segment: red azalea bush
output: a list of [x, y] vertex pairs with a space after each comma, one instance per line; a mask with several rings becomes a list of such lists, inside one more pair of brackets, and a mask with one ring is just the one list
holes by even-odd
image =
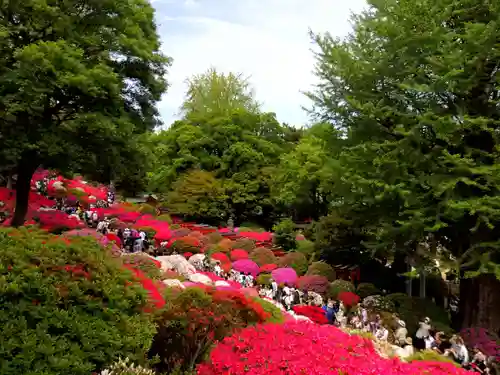
[[167, 305], [157, 320], [158, 329], [149, 353], [150, 357], [159, 356], [161, 360], [155, 367], [159, 373], [169, 373], [175, 370], [189, 371], [204, 358], [214, 343], [231, 334], [235, 330], [253, 324], [266, 321], [270, 316], [258, 302], [238, 292], [216, 290], [212, 288], [200, 288], [196, 287], [179, 292], [172, 292]]
[[210, 257], [215, 260], [222, 262], [220, 263], [225, 263], [230, 262], [229, 258], [225, 253], [219, 252], [215, 252], [217, 253], [213, 253]]
[[232, 251], [231, 250], [230, 257], [232, 261], [235, 261], [243, 259], [248, 259], [249, 257], [249, 256], [248, 252], [242, 249], [236, 249]]
[[266, 324], [247, 328], [225, 339], [211, 352], [209, 360], [197, 367], [197, 375], [314, 375], [366, 375], [371, 374], [398, 375], [402, 374], [421, 375], [466, 375], [470, 373], [455, 366], [451, 363], [422, 361], [404, 363], [397, 359], [384, 359], [377, 354], [371, 340], [355, 335], [350, 335], [332, 326], [322, 326], [300, 321], [290, 321], [283, 324]]
[[263, 273], [269, 273], [278, 268], [279, 267], [275, 264], [266, 264], [260, 267], [260, 272]]
[[260, 266], [262, 266], [266, 264], [276, 264], [277, 260], [275, 256], [272, 251], [268, 249], [263, 247], [260, 247], [255, 249], [255, 250], [251, 252], [249, 258], [259, 265]]
[[338, 298], [344, 305], [348, 309], [358, 304], [360, 300], [359, 296], [352, 292], [346, 291], [339, 293]]
[[305, 276], [299, 277], [297, 284], [298, 288], [303, 291], [312, 291], [317, 293], [323, 295], [327, 292], [329, 286], [329, 282], [327, 278], [323, 276], [315, 275]]
[[183, 255], [186, 259], [189, 259], [192, 255], [193, 257], [193, 253], [189, 252], [185, 252]]
[[200, 241], [197, 238], [188, 236], [184, 236], [179, 238], [173, 242], [171, 248], [178, 253], [186, 253], [184, 252], [198, 253], [200, 249], [201, 245]]
[[219, 242], [216, 247], [216, 249], [220, 252], [229, 253], [232, 249], [233, 245], [233, 241], [227, 238], [225, 238]]
[[135, 254], [127, 254], [120, 257], [124, 264], [128, 265], [145, 273], [149, 278], [157, 280], [161, 280], [165, 278], [165, 274], [161, 269], [161, 265], [158, 261], [151, 257], [144, 254]]
[[232, 263], [228, 262], [224, 263], [221, 263], [220, 268], [221, 266], [221, 268], [225, 273], [229, 273], [231, 271], [232, 267]]
[[325, 312], [322, 308], [315, 306], [299, 305], [295, 305], [292, 309], [297, 315], [301, 315], [307, 317], [312, 321], [317, 324], [328, 324], [328, 320]]
[[478, 347], [483, 353], [489, 357], [495, 357], [500, 363], [500, 340], [498, 336], [494, 334], [483, 328], [467, 328], [460, 331], [460, 335], [464, 340], [467, 347], [471, 348]]

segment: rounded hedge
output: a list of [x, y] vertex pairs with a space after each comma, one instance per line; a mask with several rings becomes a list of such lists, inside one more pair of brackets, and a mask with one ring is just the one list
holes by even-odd
[[301, 253], [305, 255], [307, 259], [311, 258], [315, 251], [315, 249], [314, 242], [308, 240], [306, 239], [302, 239], [304, 240], [297, 241], [297, 247], [296, 251]]
[[278, 264], [279, 266], [284, 268], [289, 267], [293, 268], [299, 276], [303, 275], [306, 273], [308, 266], [308, 262], [306, 258], [302, 253], [296, 252], [291, 252], [286, 254], [286, 255], [279, 259]]
[[99, 371], [119, 358], [128, 358], [142, 364], [156, 329], [150, 315], [144, 312], [148, 305], [146, 293], [139, 284], [130, 282], [133, 278], [130, 272], [123, 269], [123, 264], [119, 259], [113, 258], [92, 239], [85, 237], [62, 238], [37, 231], [0, 229], [0, 305], [0, 328], [2, 335], [0, 342], [0, 371], [3, 375], [37, 374], [85, 375]]
[[263, 308], [263, 310], [269, 314], [269, 316], [266, 320], [266, 323], [282, 323], [285, 321], [285, 317], [283, 311], [281, 310], [276, 306], [272, 303], [262, 298], [257, 297], [257, 298], [253, 299]]
[[259, 247], [250, 253], [249, 258], [259, 265], [260, 266], [262, 266], [266, 264], [275, 264], [277, 263], [277, 259], [273, 252], [267, 248]]
[[329, 287], [329, 282], [327, 278], [323, 276], [315, 275], [309, 276], [303, 276], [298, 279], [297, 284], [299, 289], [303, 291], [312, 291], [322, 295], [325, 295]]
[[239, 239], [233, 242], [233, 249], [242, 249], [248, 251], [246, 252], [250, 252], [255, 249], [255, 243], [253, 240], [249, 239]]
[[337, 299], [340, 293], [345, 292], [355, 292], [355, 288], [353, 284], [351, 282], [343, 280], [334, 280], [330, 285], [327, 294], [328, 298], [330, 298]]
[[263, 285], [267, 286], [271, 285], [272, 281], [272, 277], [271, 274], [266, 274], [264, 273], [257, 276], [256, 281], [257, 285]]
[[360, 283], [356, 289], [356, 293], [362, 298], [364, 298], [373, 295], [379, 295], [382, 293], [381, 292], [374, 284], [370, 283]]
[[332, 266], [324, 262], [320, 261], [316, 262], [313, 262], [309, 267], [307, 271], [306, 275], [310, 276], [313, 275], [317, 275], [326, 277], [329, 281], [334, 281], [336, 276], [335, 271]]

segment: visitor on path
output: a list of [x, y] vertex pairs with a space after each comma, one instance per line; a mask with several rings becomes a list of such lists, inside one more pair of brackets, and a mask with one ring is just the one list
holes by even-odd
[[423, 321], [419, 323], [419, 328], [416, 333], [415, 336], [414, 345], [417, 350], [423, 350], [426, 348], [425, 339], [430, 335], [429, 332], [431, 329], [430, 322], [430, 318], [426, 317]]
[[273, 279], [271, 283], [272, 294], [272, 298], [275, 300], [277, 300], [278, 289], [278, 285], [276, 281]]
[[387, 328], [383, 326], [382, 322], [381, 320], [379, 327], [376, 332], [375, 335], [376, 338], [381, 341], [385, 341], [385, 343], [388, 339], [389, 332]]
[[405, 322], [400, 319], [397, 321], [398, 327], [395, 332], [394, 337], [395, 335], [395, 343], [400, 346], [403, 347], [407, 344], [407, 340], [408, 330], [407, 330]]

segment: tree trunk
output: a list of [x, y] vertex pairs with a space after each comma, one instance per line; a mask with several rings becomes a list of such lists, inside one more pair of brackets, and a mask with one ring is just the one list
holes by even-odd
[[425, 269], [424, 271], [423, 269], [419, 271], [419, 285], [420, 293], [419, 291], [420, 297], [421, 298], [426, 298], [426, 278]]
[[7, 177], [7, 189], [12, 189], [13, 187], [13, 178], [11, 173], [9, 173], [9, 175]]
[[11, 224], [14, 227], [23, 226], [28, 209], [29, 196], [31, 185], [31, 181], [33, 174], [37, 168], [36, 157], [35, 155], [24, 154], [21, 158], [18, 164], [17, 170], [16, 193], [16, 205], [15, 210]]
[[459, 320], [461, 324], [461, 328], [476, 327], [484, 328], [496, 334], [500, 333], [500, 314], [497, 313], [500, 311], [500, 282], [493, 274], [484, 274], [477, 277], [471, 278], [461, 278], [460, 283], [460, 295]]

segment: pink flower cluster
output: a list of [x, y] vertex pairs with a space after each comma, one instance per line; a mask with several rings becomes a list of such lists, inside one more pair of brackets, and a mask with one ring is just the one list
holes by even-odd
[[468, 328], [464, 329], [460, 332], [460, 335], [464, 340], [467, 346], [471, 348], [478, 347], [485, 355], [495, 357], [500, 362], [500, 341], [499, 337], [483, 328]]
[[377, 354], [370, 340], [356, 335], [350, 335], [332, 326], [320, 326], [305, 322], [298, 321], [282, 324], [268, 324], [249, 327], [223, 340], [212, 352], [208, 361], [197, 367], [197, 375], [339, 375], [428, 375], [466, 375], [470, 373], [455, 366], [451, 363], [441, 362], [417, 361], [405, 363], [397, 359], [384, 359]]

